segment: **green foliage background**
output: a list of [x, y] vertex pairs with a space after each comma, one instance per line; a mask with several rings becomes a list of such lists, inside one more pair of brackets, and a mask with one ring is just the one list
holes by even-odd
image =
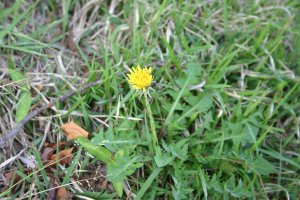
[[[56, 98], [86, 82], [103, 80], [102, 84], [69, 98], [66, 102], [56, 104], [55, 108], [39, 115], [40, 122], [33, 120], [24, 127], [26, 135], [16, 137], [32, 145], [26, 152], [40, 157], [36, 150], [44, 141], [57, 142], [64, 139], [59, 126], [72, 119], [91, 133], [91, 141], [96, 145], [102, 145], [115, 154], [118, 166], [109, 170], [108, 174], [120, 174], [109, 178], [119, 181], [126, 178], [133, 199], [299, 199], [299, 153], [300, 67], [300, 3], [296, 0], [274, 1], [243, 1], [235, 0], [213, 1], [131, 1], [127, 0], [119, 1], [51, 1], [3, 1], [0, 13], [0, 41], [1, 77], [0, 112], [2, 124], [7, 124], [11, 116], [16, 123], [26, 116], [30, 106], [45, 104], [45, 99]], [[128, 68], [137, 65], [153, 67], [154, 82], [149, 92], [152, 97], [150, 101], [162, 155], [155, 155], [151, 145], [151, 132], [144, 102], [129, 86], [126, 79]], [[70, 176], [78, 169], [83, 170], [97, 164], [97, 160], [85, 155], [84, 150], [78, 148], [71, 165], [64, 170], [56, 169], [67, 177], [59, 179], [61, 185], [70, 183]], [[49, 187], [42, 169], [41, 176], [30, 176], [21, 189], [10, 198], [20, 197], [29, 188], [28, 180], [34, 178], [38, 198], [46, 198]], [[117, 197], [110, 192], [90, 191], [85, 189], [84, 193], [74, 193], [98, 199]], [[15, 155], [14, 151], [3, 151], [1, 163]], [[22, 175], [25, 167], [22, 162], [16, 161], [12, 164], [17, 167], [18, 173]], [[2, 134], [11, 129], [12, 125], [2, 125]], [[43, 133], [48, 123], [50, 131]], [[74, 189], [71, 185], [67, 185], [68, 190]], [[7, 167], [0, 172], [7, 172]]]

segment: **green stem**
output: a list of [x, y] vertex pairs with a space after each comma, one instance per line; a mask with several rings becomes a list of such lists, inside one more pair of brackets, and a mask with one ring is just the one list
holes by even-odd
[[145, 91], [144, 89], [143, 93], [144, 93], [146, 108], [147, 108], [148, 114], [150, 121], [150, 127], [152, 135], [152, 139], [153, 145], [154, 150], [159, 149], [161, 149], [156, 147], [159, 147], [158, 142], [155, 126], [154, 120], [152, 112], [150, 105], [148, 101], [146, 89]]

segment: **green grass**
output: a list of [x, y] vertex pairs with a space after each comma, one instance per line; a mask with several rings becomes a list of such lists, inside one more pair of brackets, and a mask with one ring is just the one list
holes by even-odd
[[[118, 198], [112, 186], [100, 189], [97, 181], [112, 180], [123, 181], [125, 191], [122, 198], [151, 199], [299, 199], [300, 157], [299, 147], [300, 131], [299, 127], [300, 103], [300, 3], [296, 0], [272, 1], [243, 1], [235, 0], [213, 1], [140, 1], [136, 0], [112, 1], [61, 1], [32, 1], [0, 2], [0, 132], [2, 136], [27, 114], [30, 105], [33, 109], [41, 106], [51, 100], [80, 87], [83, 83], [99, 80], [104, 81], [82, 94], [78, 94], [40, 114], [25, 125], [24, 130], [9, 142], [9, 148], [0, 149], [0, 162], [5, 164], [0, 170], [1, 175], [13, 170], [23, 178], [15, 192], [5, 193], [0, 187], [1, 197], [16, 198], [45, 199], [50, 193], [55, 177], [56, 187], [65, 186], [71, 195], [84, 196], [96, 199], [109, 199]], [[56, 143], [67, 140], [59, 126], [72, 120], [87, 130], [94, 145], [102, 145], [114, 154], [117, 165], [106, 170], [101, 162], [79, 147], [75, 148], [70, 165], [66, 166], [57, 165], [50, 170], [41, 163], [44, 142]], [[159, 153], [152, 145], [151, 127], [144, 99], [133, 91], [127, 82], [128, 69], [138, 64], [145, 66], [151, 65], [155, 79], [149, 92], [152, 98], [149, 98], [159, 144]], [[26, 147], [23, 157], [34, 156], [35, 169], [28, 173], [29, 168], [20, 157], [10, 160]], [[8, 184], [1, 176], [1, 188]], [[75, 145], [70, 141], [69, 146]]]

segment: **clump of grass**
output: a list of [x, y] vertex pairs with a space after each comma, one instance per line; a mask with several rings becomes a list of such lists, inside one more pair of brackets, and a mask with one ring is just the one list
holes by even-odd
[[[16, 137], [10, 140], [8, 148], [1, 150], [1, 173], [5, 174], [13, 167], [24, 180], [14, 194], [1, 195], [13, 198], [45, 198], [53, 188], [49, 182], [49, 177], [41, 162], [40, 154], [45, 142], [56, 143], [65, 140], [60, 129], [61, 124], [73, 119], [92, 134], [93, 144], [103, 146], [119, 158], [119, 168], [115, 170], [123, 177], [123, 170], [132, 169], [133, 163], [142, 162], [143, 166], [126, 173], [131, 174], [124, 184], [124, 190], [128, 198], [145, 199], [169, 198], [174, 199], [237, 199], [241, 198], [260, 199], [297, 199], [299, 172], [299, 100], [300, 88], [299, 31], [300, 17], [297, 11], [300, 6], [297, 0], [281, 1], [272, 4], [268, 1], [206, 1], [199, 3], [192, 1], [166, 1], [161, 2], [127, 1], [122, 2], [74, 1], [69, 0], [64, 3], [48, 2], [1, 2], [0, 21], [0, 85], [0, 128], [2, 136], [14, 127], [30, 109], [24, 109], [20, 114], [20, 107], [28, 107], [29, 101], [31, 110], [41, 106], [71, 90], [75, 90], [83, 83], [99, 80], [104, 81], [83, 94], [76, 94], [63, 103], [59, 103], [32, 119]], [[67, 176], [77, 180], [103, 165], [94, 158], [85, 155], [80, 148], [74, 153], [73, 162], [68, 166], [57, 165], [54, 175], [59, 186], [64, 186], [72, 195], [115, 198], [115, 194], [110, 190], [97, 189], [90, 179], [85, 180], [93, 185], [85, 186], [62, 177]], [[130, 67], [137, 64], [152, 66], [154, 78], [149, 105], [153, 115], [160, 153], [156, 155], [152, 149], [151, 129], [145, 109], [144, 99], [136, 98], [127, 83], [126, 76]], [[42, 168], [34, 174], [26, 175], [27, 167], [23, 161], [34, 154], [37, 168]], [[1, 184], [8, 186], [8, 182], [1, 176]]]

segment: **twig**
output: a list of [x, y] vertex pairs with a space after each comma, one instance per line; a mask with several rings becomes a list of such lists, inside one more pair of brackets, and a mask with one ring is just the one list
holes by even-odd
[[40, 113], [46, 110], [54, 105], [58, 102], [63, 102], [70, 97], [78, 93], [82, 93], [83, 92], [89, 88], [99, 84], [103, 81], [99, 80], [98, 81], [92, 82], [83, 86], [77, 90], [75, 91], [71, 91], [68, 93], [56, 99], [51, 101], [47, 104], [31, 112], [10, 131], [5, 135], [3, 136], [5, 137], [0, 138], [0, 147], [4, 147], [6, 142], [8, 141], [19, 133], [23, 126], [34, 117], [38, 115]]

